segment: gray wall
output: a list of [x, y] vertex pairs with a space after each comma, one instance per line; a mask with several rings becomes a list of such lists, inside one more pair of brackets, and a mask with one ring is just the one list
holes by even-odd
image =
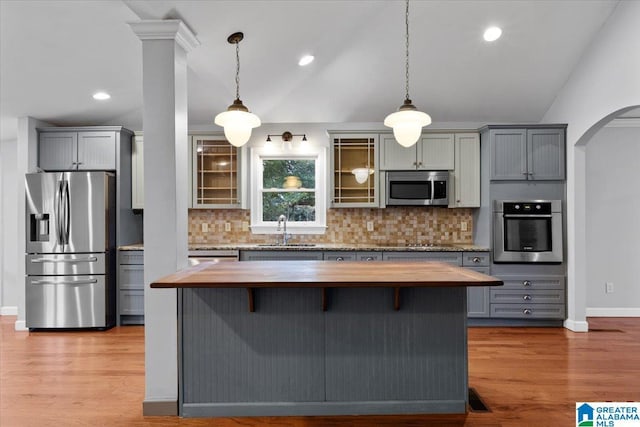
[[[640, 171], [639, 165], [640, 153], [640, 123], [637, 127], [606, 127], [599, 131], [586, 145], [586, 241], [587, 315], [592, 316], [631, 315], [640, 315], [640, 267], [637, 244], [640, 239]], [[614, 282], [614, 293], [605, 293], [605, 282]]]

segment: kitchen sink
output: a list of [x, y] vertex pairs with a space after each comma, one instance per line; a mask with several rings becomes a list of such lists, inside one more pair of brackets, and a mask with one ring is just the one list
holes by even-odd
[[271, 243], [267, 243], [265, 244], [257, 244], [258, 247], [314, 247], [317, 245], [314, 243], [291, 243], [283, 244]]

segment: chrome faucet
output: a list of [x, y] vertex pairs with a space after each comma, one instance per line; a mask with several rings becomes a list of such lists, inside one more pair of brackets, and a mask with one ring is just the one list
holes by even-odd
[[281, 231], [281, 223], [283, 226], [282, 231], [282, 239], [281, 243], [282, 245], [286, 245], [290, 236], [290, 235], [287, 234], [287, 217], [283, 214], [279, 216], [277, 226], [277, 231]]

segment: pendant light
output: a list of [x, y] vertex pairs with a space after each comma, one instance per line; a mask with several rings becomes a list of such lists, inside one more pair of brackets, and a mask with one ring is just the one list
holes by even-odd
[[218, 114], [214, 120], [215, 124], [223, 127], [226, 139], [233, 145], [237, 147], [243, 146], [249, 139], [253, 128], [260, 126], [261, 122], [257, 115], [249, 112], [248, 108], [244, 106], [239, 96], [239, 72], [240, 68], [239, 55], [239, 43], [244, 37], [242, 32], [237, 32], [230, 35], [227, 40], [231, 44], [236, 44], [236, 73], [235, 77], [236, 87], [236, 98], [226, 111]]
[[396, 140], [399, 144], [405, 147], [409, 147], [415, 144], [421, 135], [422, 127], [429, 125], [431, 122], [431, 118], [428, 114], [418, 111], [413, 104], [409, 96], [409, 0], [406, 0], [405, 25], [406, 34], [405, 35], [405, 45], [406, 49], [405, 53], [406, 85], [406, 91], [404, 103], [397, 111], [388, 115], [384, 121], [384, 125], [393, 128], [393, 133]]

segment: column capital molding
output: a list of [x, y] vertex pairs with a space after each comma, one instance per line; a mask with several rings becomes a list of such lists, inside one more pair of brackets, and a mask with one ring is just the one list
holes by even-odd
[[142, 41], [149, 40], [175, 40], [187, 53], [200, 45], [199, 41], [190, 29], [180, 20], [143, 20], [141, 21], [128, 23], [133, 31]]

